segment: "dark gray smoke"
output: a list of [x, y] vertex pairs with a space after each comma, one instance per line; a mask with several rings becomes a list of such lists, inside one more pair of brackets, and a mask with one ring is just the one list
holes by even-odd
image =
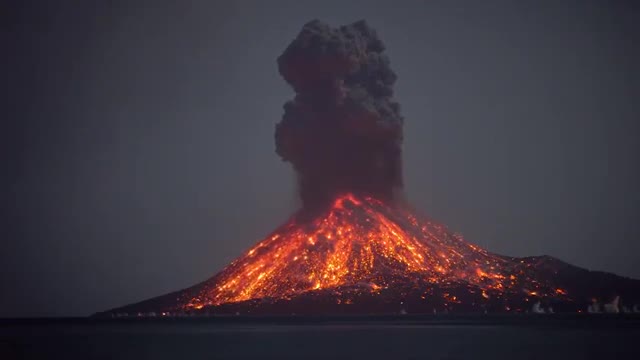
[[364, 20], [334, 29], [315, 19], [305, 25], [300, 33], [278, 59], [279, 72], [296, 92], [295, 98], [284, 105], [285, 112], [281, 121], [276, 127], [276, 151], [284, 160], [292, 163], [299, 177], [300, 194], [305, 208], [310, 209], [325, 205], [337, 195], [347, 192], [371, 196], [387, 201], [392, 201], [394, 191], [402, 186], [401, 149], [403, 120], [399, 112], [399, 104], [393, 100], [393, 85], [397, 77], [390, 67], [389, 60], [384, 54], [385, 46], [374, 31]]

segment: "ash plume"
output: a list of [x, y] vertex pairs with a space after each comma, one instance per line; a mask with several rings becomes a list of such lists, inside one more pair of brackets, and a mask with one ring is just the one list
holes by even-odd
[[306, 24], [296, 38], [278, 59], [279, 72], [296, 92], [295, 98], [284, 105], [284, 115], [276, 127], [276, 151], [283, 160], [291, 163], [298, 174], [300, 196], [305, 209], [316, 209], [325, 205], [339, 194], [348, 192], [389, 201], [393, 199], [394, 192], [402, 187], [401, 150], [403, 120], [399, 111], [399, 104], [393, 100], [393, 87], [396, 77], [384, 52], [385, 48], [375, 31], [362, 20], [349, 25], [333, 28], [315, 19]]

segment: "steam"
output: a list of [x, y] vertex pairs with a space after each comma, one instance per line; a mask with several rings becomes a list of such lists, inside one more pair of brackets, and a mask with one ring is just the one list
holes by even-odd
[[393, 85], [397, 77], [390, 67], [389, 60], [384, 54], [385, 47], [373, 29], [363, 20], [350, 25], [332, 28], [317, 19], [306, 24], [296, 38], [278, 59], [279, 72], [296, 92], [295, 98], [284, 105], [285, 113], [276, 127], [276, 152], [285, 160], [292, 164], [298, 175], [300, 196], [306, 210], [324, 206], [340, 194], [348, 192], [364, 196], [371, 196], [390, 202], [396, 190], [402, 187], [401, 150], [403, 120], [399, 112], [399, 104], [393, 100]]

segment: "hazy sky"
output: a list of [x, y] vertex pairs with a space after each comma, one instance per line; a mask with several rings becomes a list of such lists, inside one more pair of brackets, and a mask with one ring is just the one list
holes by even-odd
[[572, 1], [523, 2], [519, 1], [312, 1], [175, 1], [14, 1], [2, 22], [4, 92], [1, 134], [2, 240], [0, 247], [0, 316], [85, 315], [187, 287], [211, 276], [286, 219], [297, 206], [294, 172], [274, 153], [274, 127], [283, 113], [282, 104], [294, 94], [277, 72], [276, 59], [307, 21], [317, 18], [336, 26], [365, 18], [379, 32], [398, 78], [396, 95], [406, 119], [404, 153], [406, 192], [414, 207], [492, 252], [516, 256], [548, 254], [579, 266], [640, 278], [640, 183], [639, 160], [640, 39], [638, 6], [634, 2]]

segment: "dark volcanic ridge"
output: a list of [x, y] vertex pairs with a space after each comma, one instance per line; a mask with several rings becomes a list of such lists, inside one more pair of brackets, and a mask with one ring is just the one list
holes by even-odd
[[[501, 293], [497, 291], [485, 291], [486, 299], [481, 288], [461, 282], [442, 285], [421, 281], [396, 281], [389, 287], [373, 293], [369, 286], [345, 286], [332, 289], [311, 291], [285, 299], [271, 298], [255, 299], [204, 307], [183, 309], [175, 306], [180, 299], [197, 295], [206, 286], [206, 282], [181, 290], [133, 304], [94, 314], [99, 317], [142, 316], [221, 315], [320, 315], [343, 314], [403, 314], [460, 313], [526, 313], [531, 311], [538, 300], [546, 311], [551, 307], [555, 313], [585, 313], [595, 300], [601, 303], [611, 301], [618, 295], [621, 299], [618, 312], [632, 312], [640, 302], [640, 281], [600, 271], [591, 271], [571, 265], [549, 256], [508, 258], [537, 273], [541, 279], [553, 280], [558, 287], [573, 295], [566, 298], [542, 297], [520, 293]], [[605, 312], [602, 306], [599, 311]]]

